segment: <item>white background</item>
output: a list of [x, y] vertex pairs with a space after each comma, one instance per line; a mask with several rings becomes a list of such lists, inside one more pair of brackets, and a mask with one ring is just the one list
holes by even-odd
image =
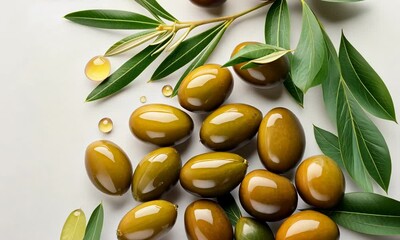
[[[15, 0], [3, 5], [0, 19], [1, 67], [0, 120], [1, 131], [0, 146], [0, 239], [30, 239], [51, 240], [58, 239], [65, 219], [73, 209], [82, 208], [88, 217], [93, 209], [102, 201], [105, 209], [104, 229], [102, 239], [115, 239], [115, 231], [120, 219], [128, 210], [137, 205], [129, 192], [121, 197], [106, 196], [93, 187], [86, 174], [84, 166], [84, 150], [89, 143], [98, 139], [107, 139], [116, 142], [128, 153], [134, 167], [143, 156], [155, 147], [141, 142], [133, 137], [128, 128], [128, 119], [132, 111], [141, 105], [138, 97], [146, 95], [149, 103], [166, 103], [178, 106], [177, 99], [169, 99], [162, 96], [161, 89], [164, 84], [174, 84], [180, 75], [181, 71], [158, 83], [146, 83], [157, 66], [157, 62], [151, 66], [132, 84], [123, 91], [104, 101], [85, 103], [84, 99], [96, 85], [85, 78], [83, 71], [86, 62], [95, 55], [101, 54], [112, 44], [131, 32], [102, 30], [81, 26], [67, 21], [61, 17], [69, 12], [86, 9], [101, 8], [128, 10], [147, 13], [132, 0], [43, 0], [27, 1]], [[392, 95], [398, 117], [400, 112], [399, 54], [400, 31], [398, 27], [400, 22], [400, 2], [396, 0], [375, 1], [371, 0], [355, 4], [335, 4], [309, 0], [310, 4], [325, 26], [337, 47], [342, 28], [349, 39], [384, 79]], [[282, 87], [271, 91], [259, 91], [245, 84], [235, 76], [235, 87], [228, 102], [241, 102], [251, 104], [259, 108], [264, 114], [275, 106], [286, 106], [299, 117], [305, 129], [307, 138], [305, 157], [321, 153], [313, 137], [312, 124], [335, 131], [324, 110], [320, 88], [312, 89], [306, 96], [304, 109], [298, 107]], [[265, 8], [234, 23], [226, 33], [209, 62], [226, 63], [234, 46], [243, 41], [263, 41], [263, 32]], [[235, 13], [259, 3], [258, 0], [228, 0], [221, 10], [208, 10], [196, 7], [187, 0], [159, 0], [162, 5], [181, 20], [194, 20]], [[400, 147], [400, 126], [394, 123], [373, 118], [385, 137], [391, 152], [393, 167], [389, 196], [400, 200]], [[180, 205], [177, 224], [164, 239], [185, 239], [183, 220], [184, 208], [196, 198], [182, 190], [178, 184], [165, 198]], [[183, 161], [208, 150], [199, 143], [198, 133], [201, 117], [195, 114], [190, 114], [197, 123], [189, 143], [179, 146]], [[296, 46], [301, 24], [301, 10], [299, 1], [289, 1], [292, 15], [292, 47]], [[261, 167], [253, 141], [238, 152], [250, 160], [249, 171]], [[98, 120], [105, 116], [111, 117], [115, 125], [113, 132], [107, 136], [97, 130]], [[394, 237], [381, 238], [352, 233], [341, 228], [342, 239], [399, 239]], [[111, 58], [114, 70], [138, 50]], [[351, 181], [347, 181], [347, 192], [358, 190]], [[298, 207], [306, 207], [300, 199]], [[271, 224], [275, 230], [279, 224]]]

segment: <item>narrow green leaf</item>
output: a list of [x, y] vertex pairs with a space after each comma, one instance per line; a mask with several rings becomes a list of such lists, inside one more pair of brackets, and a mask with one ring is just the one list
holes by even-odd
[[143, 15], [132, 12], [116, 10], [85, 10], [71, 13], [66, 15], [65, 18], [73, 22], [83, 25], [100, 28], [113, 29], [149, 29], [158, 27], [161, 23], [156, 20], [152, 19]]
[[275, 61], [280, 58], [291, 52], [293, 50], [281, 50], [269, 54], [263, 57], [251, 60], [249, 63], [264, 64], [266, 64]]
[[235, 226], [237, 222], [241, 217], [242, 215], [238, 206], [235, 200], [232, 195], [228, 193], [228, 194], [225, 195], [221, 197], [218, 197], [217, 200], [218, 202], [224, 210], [228, 217], [232, 225]]
[[190, 38], [184, 41], [171, 52], [166, 58], [159, 66], [152, 75], [151, 80], [158, 80], [163, 78], [169, 75], [188, 63], [203, 50], [218, 33], [224, 26], [224, 22], [208, 30]]
[[344, 168], [343, 162], [342, 162], [340, 150], [338, 137], [335, 135], [331, 133], [316, 126], [314, 126], [314, 135], [317, 142], [321, 150], [324, 154], [332, 159], [342, 168]]
[[118, 69], [111, 75], [97, 86], [87, 97], [86, 101], [92, 101], [100, 99], [111, 95], [119, 91], [126, 86], [131, 82], [137, 78], [144, 70], [147, 67], [158, 57], [160, 53], [152, 55], [161, 45], [150, 45], [134, 56], [126, 62]]
[[303, 107], [304, 99], [304, 95], [303, 93], [294, 83], [291, 76], [291, 73], [289, 73], [283, 84], [289, 93], [300, 106]]
[[104, 214], [103, 208], [102, 204], [99, 204], [97, 208], [95, 209], [91, 215], [87, 226], [85, 235], [83, 240], [100, 240], [101, 232], [102, 231]]
[[372, 193], [347, 193], [339, 205], [331, 210], [319, 210], [327, 215], [338, 224], [353, 231], [374, 235], [400, 235], [400, 202], [394, 199]]
[[154, 17], [158, 18], [160, 17], [173, 22], [174, 22], [178, 20], [168, 12], [155, 0], [134, 0], [137, 2], [150, 12]]
[[250, 61], [256, 59], [261, 58], [275, 52], [287, 50], [280, 47], [268, 44], [265, 44], [259, 43], [257, 44], [251, 44], [247, 45], [240, 50], [226, 63], [223, 65], [224, 67], [231, 66], [241, 63]]
[[286, 49], [290, 49], [290, 18], [288, 6], [286, 0], [276, 0], [270, 8], [266, 17], [265, 28], [265, 40], [267, 44], [275, 45]]
[[396, 121], [395, 112], [392, 99], [388, 90], [384, 83], [380, 77], [356, 49], [355, 49], [342, 33], [342, 36], [339, 54], [339, 59], [343, 77], [348, 87], [357, 100], [365, 110], [378, 117], [385, 119]]
[[297, 87], [298, 87], [305, 93], [310, 88], [319, 84], [320, 80], [317, 76], [325, 62], [326, 54], [326, 48], [323, 34], [318, 21], [316, 17], [305, 1], [302, 1], [303, 9], [303, 16], [302, 29], [299, 42], [293, 57], [292, 62], [291, 69], [293, 81]]
[[151, 30], [147, 31], [143, 31], [129, 36], [117, 42], [106, 51], [105, 56], [111, 56], [116, 55], [122, 53], [142, 44], [147, 41], [152, 40], [150, 39], [154, 38], [163, 33], [155, 30]]
[[81, 209], [77, 209], [70, 213], [64, 224], [63, 228], [61, 233], [60, 240], [82, 240], [85, 234], [86, 222], [86, 218], [84, 213]]

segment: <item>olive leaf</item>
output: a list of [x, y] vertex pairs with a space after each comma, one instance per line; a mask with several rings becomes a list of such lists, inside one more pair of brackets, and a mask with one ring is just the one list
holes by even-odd
[[88, 224], [86, 228], [86, 232], [84, 237], [83, 240], [100, 240], [101, 233], [103, 225], [104, 212], [102, 204], [100, 203], [92, 213], [88, 222]]
[[242, 215], [240, 210], [235, 200], [231, 194], [229, 193], [225, 195], [217, 198], [217, 200], [220, 205], [224, 210], [228, 217], [228, 218], [233, 226], [235, 226], [237, 222], [241, 217]]
[[291, 52], [293, 50], [282, 50], [274, 52], [273, 52], [262, 57], [254, 59], [249, 61], [241, 67], [241, 69], [245, 69], [254, 67], [254, 64], [256, 64], [256, 66], [260, 64], [266, 64], [277, 60], [278, 59]]
[[321, 150], [324, 154], [332, 159], [343, 169], [344, 167], [341, 155], [338, 137], [335, 135], [327, 131], [316, 126], [314, 126], [314, 135], [318, 145]]
[[400, 202], [394, 199], [372, 193], [358, 193], [347, 193], [339, 205], [331, 210], [319, 210], [330, 217], [334, 221], [338, 224], [353, 231], [374, 235], [400, 235]]
[[156, 0], [134, 0], [137, 2], [146, 9], [155, 17], [160, 20], [161, 20], [160, 17], [173, 22], [178, 20], [173, 16], [160, 5], [159, 4]]
[[115, 10], [87, 10], [74, 12], [66, 15], [65, 18], [71, 21], [79, 24], [97, 28], [116, 29], [149, 29], [158, 27], [160, 24], [160, 22], [140, 14], [132, 12], [127, 11]]
[[80, 209], [76, 209], [70, 213], [64, 225], [61, 233], [60, 240], [82, 240], [85, 234], [86, 224], [86, 218], [84, 212]]

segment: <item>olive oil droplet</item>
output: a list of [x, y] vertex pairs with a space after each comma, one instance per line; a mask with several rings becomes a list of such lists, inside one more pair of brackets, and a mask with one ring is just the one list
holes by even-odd
[[98, 126], [99, 130], [104, 133], [110, 133], [112, 131], [113, 127], [113, 123], [111, 119], [109, 118], [103, 118], [99, 121]]
[[141, 104], [142, 103], [146, 103], [147, 100], [146, 96], [141, 96], [140, 99]]
[[108, 77], [110, 73], [111, 69], [111, 65], [109, 61], [106, 57], [101, 56], [97, 56], [88, 61], [85, 68], [85, 73], [88, 79], [95, 81], [102, 81]]
[[169, 85], [166, 85], [162, 88], [162, 92], [165, 97], [169, 97], [171, 96], [173, 92], [173, 88]]

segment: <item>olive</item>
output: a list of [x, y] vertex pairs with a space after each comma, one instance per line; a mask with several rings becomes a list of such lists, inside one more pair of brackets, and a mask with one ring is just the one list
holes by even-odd
[[289, 240], [293, 239], [300, 240], [338, 240], [340, 235], [339, 229], [335, 223], [328, 217], [318, 212], [311, 210], [307, 210], [295, 214], [286, 219], [279, 228], [276, 235], [276, 240]]
[[165, 235], [174, 225], [177, 217], [177, 206], [167, 201], [161, 200], [148, 201], [150, 202], [143, 203], [137, 206], [128, 212], [122, 219], [119, 224], [117, 231], [117, 236], [119, 240], [149, 240], [158, 239]]
[[132, 173], [132, 166], [128, 157], [120, 147], [111, 141], [103, 140], [99, 140], [92, 143], [86, 148], [85, 157], [85, 165], [88, 176], [95, 187], [104, 193], [111, 195], [123, 195], [129, 188], [131, 183]]
[[183, 188], [192, 194], [204, 197], [214, 197], [221, 196], [229, 192], [239, 185], [246, 173], [247, 167], [247, 160], [236, 154], [223, 152], [211, 152], [198, 155], [187, 161], [182, 168], [180, 174], [180, 182]]
[[193, 129], [193, 121], [190, 116], [181, 110], [172, 106], [161, 104], [148, 104], [138, 108], [131, 114], [129, 122], [131, 132], [138, 138], [146, 142], [152, 143], [161, 147], [170, 146], [181, 143], [188, 139]]
[[293, 168], [302, 158], [305, 148], [305, 136], [303, 128], [300, 122], [294, 114], [289, 110], [285, 108], [274, 108], [266, 114], [261, 123], [259, 128], [257, 149], [260, 158], [265, 167], [270, 171], [277, 173], [283, 173]]
[[204, 7], [213, 7], [218, 6], [223, 4], [226, 0], [189, 0], [193, 3], [199, 6]]
[[295, 210], [297, 206], [297, 195], [296, 190], [292, 183], [286, 178], [265, 170], [254, 170], [245, 176], [239, 188], [239, 195], [240, 201], [243, 207], [249, 214], [258, 219], [264, 221], [279, 221], [291, 215]]
[[238, 240], [274, 240], [274, 236], [271, 230], [267, 224], [263, 222], [261, 222], [255, 219], [247, 217], [241, 217], [237, 222], [235, 228], [235, 239]]
[[200, 131], [200, 139], [203, 144], [209, 148], [216, 151], [228, 151], [242, 146], [251, 140], [256, 135], [259, 126], [262, 119], [262, 115], [261, 111], [254, 107], [246, 104], [228, 104], [222, 106], [210, 114], [203, 122]]
[[182, 107], [190, 111], [197, 112], [206, 112], [214, 110], [220, 106], [229, 96], [231, 94], [233, 87], [233, 80], [232, 75], [228, 69], [216, 64], [206, 64], [195, 69], [184, 78], [179, 88], [178, 95], [179, 102]]
[[158, 199], [164, 193], [169, 190], [172, 186], [176, 184], [179, 178], [179, 173], [182, 165], [179, 153], [173, 147], [165, 147], [152, 151], [143, 158], [135, 170], [132, 183], [132, 193], [136, 201], [146, 201]]
[[208, 200], [197, 200], [189, 205], [186, 209], [184, 217], [185, 226], [186, 234], [189, 240], [233, 240], [233, 230], [230, 222], [223, 209], [216, 203], [212, 201]]
[[297, 169], [295, 176], [295, 183], [300, 196], [305, 202], [319, 208], [331, 208], [338, 204], [344, 195], [345, 187], [345, 180], [342, 172], [340, 168], [333, 160], [328, 157], [323, 155], [311, 157], [303, 161]]
[[[274, 87], [285, 80], [288, 74], [289, 70], [288, 57], [284, 56], [274, 61], [252, 68], [245, 69], [241, 69], [241, 67], [248, 62], [246, 62], [234, 65], [233, 67], [238, 76], [246, 82], [256, 87], [263, 88], [270, 88]], [[259, 44], [258, 42], [243, 42], [236, 46], [232, 52], [231, 57], [238, 53], [241, 49], [248, 45]]]

